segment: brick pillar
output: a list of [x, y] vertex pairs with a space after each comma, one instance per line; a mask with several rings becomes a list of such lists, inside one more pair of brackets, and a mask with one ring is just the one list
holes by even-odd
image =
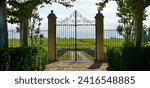
[[103, 27], [104, 23], [103, 25], [103, 19], [104, 17], [102, 13], [100, 13], [100, 10], [99, 10], [95, 17], [96, 21], [96, 60], [99, 61], [103, 61], [101, 62], [105, 61], [104, 54], [104, 36], [103, 38], [104, 32], [103, 34], [104, 30], [104, 25]]
[[49, 62], [53, 62], [56, 61], [56, 21], [57, 17], [56, 16], [53, 12], [53, 10], [51, 10], [51, 12], [48, 16], [48, 58]]

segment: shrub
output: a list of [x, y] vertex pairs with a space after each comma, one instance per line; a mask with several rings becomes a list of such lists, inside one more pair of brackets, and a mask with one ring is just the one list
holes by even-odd
[[109, 66], [115, 69], [116, 70], [126, 70], [130, 71], [135, 70], [133, 71], [146, 70], [150, 70], [149, 66], [150, 58], [150, 54], [149, 56], [150, 51], [150, 47], [110, 47], [112, 48], [108, 48], [107, 53], [108, 56], [107, 57]]
[[9, 53], [5, 50], [7, 49], [0, 49], [0, 70], [8, 70], [9, 67], [10, 57], [8, 54]]
[[39, 47], [40, 48], [36, 47], [25, 47], [21, 48], [14, 48], [0, 49], [0, 62], [1, 60], [0, 65], [1, 66], [0, 70], [6, 70], [21, 71], [29, 71], [40, 70], [44, 70], [45, 67], [47, 63], [47, 53], [44, 49]]

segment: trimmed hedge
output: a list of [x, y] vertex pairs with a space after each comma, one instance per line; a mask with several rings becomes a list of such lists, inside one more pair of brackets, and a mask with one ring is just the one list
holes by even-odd
[[110, 67], [116, 70], [125, 71], [141, 71], [150, 70], [150, 47], [110, 47], [112, 48], [108, 48], [107, 51], [107, 55], [108, 63]]
[[43, 48], [37, 47], [24, 47], [22, 48], [6, 48], [0, 49], [0, 70], [7, 71], [5, 70], [16, 71], [29, 71], [40, 70], [44, 70], [46, 65], [48, 61], [47, 53]]

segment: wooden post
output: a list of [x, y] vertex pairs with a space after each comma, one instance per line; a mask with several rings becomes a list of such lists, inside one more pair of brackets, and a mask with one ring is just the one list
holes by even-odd
[[48, 17], [48, 58], [49, 62], [53, 62], [56, 61], [56, 20], [57, 18], [53, 12], [53, 10], [51, 10], [51, 12]]
[[100, 10], [99, 10], [95, 17], [96, 21], [96, 60], [99, 61], [103, 61], [101, 62], [105, 61], [104, 54], [104, 36], [103, 38], [104, 33], [102, 32], [104, 32], [103, 19], [104, 17], [102, 13], [100, 13]]

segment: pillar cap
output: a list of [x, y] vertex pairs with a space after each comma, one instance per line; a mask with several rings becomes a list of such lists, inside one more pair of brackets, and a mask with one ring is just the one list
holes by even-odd
[[51, 12], [48, 16], [48, 18], [57, 18], [56, 15], [55, 15], [53, 10], [51, 10]]

